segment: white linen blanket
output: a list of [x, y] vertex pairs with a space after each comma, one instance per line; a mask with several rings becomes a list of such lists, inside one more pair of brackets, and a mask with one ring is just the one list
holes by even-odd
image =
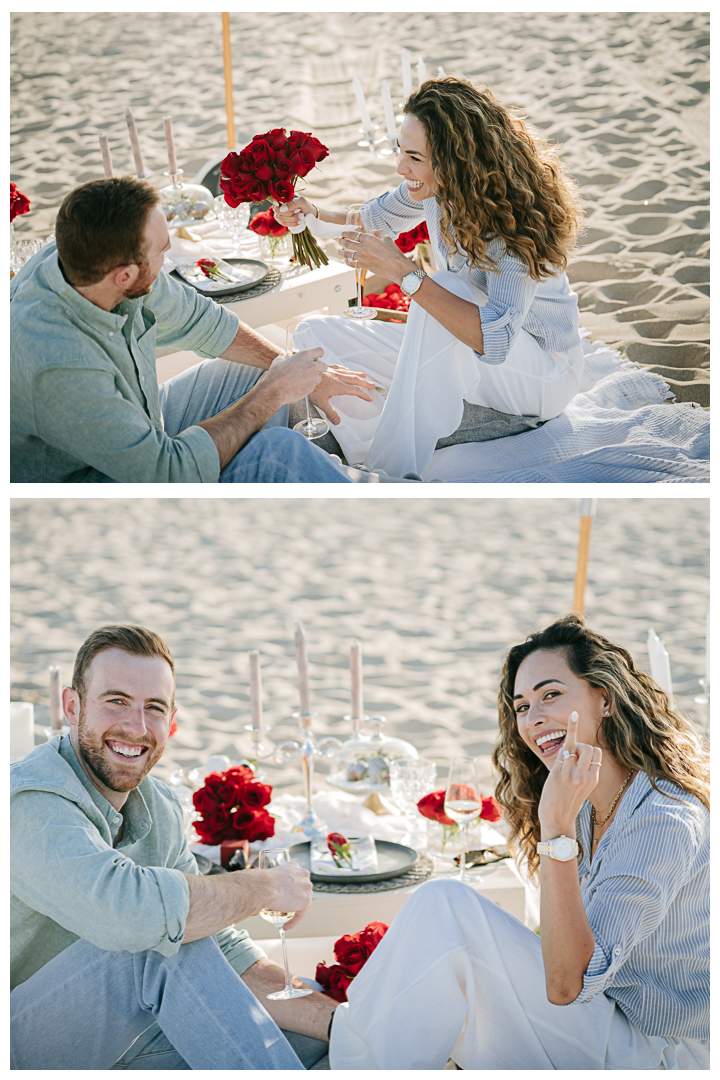
[[674, 396], [662, 378], [626, 360], [602, 342], [592, 342], [584, 338], [585, 365], [580, 391], [561, 415], [532, 431], [498, 440], [452, 446], [435, 451], [422, 479], [469, 483], [709, 483], [709, 414], [693, 403], [663, 404]]

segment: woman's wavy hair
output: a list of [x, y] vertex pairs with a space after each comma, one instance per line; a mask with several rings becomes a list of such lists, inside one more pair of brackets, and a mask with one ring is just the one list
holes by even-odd
[[493, 763], [500, 777], [495, 793], [510, 828], [508, 846], [526, 862], [530, 875], [537, 878], [540, 859], [535, 850], [540, 838], [538, 807], [548, 769], [520, 737], [513, 699], [517, 672], [523, 660], [536, 650], [561, 650], [572, 672], [595, 688], [603, 690], [609, 699], [609, 716], [602, 719], [597, 742], [625, 768], [645, 772], [655, 790], [661, 777], [694, 796], [709, 810], [709, 764], [707, 748], [689, 721], [672, 707], [669, 699], [648, 674], [637, 667], [630, 653], [584, 625], [583, 617], [573, 613], [532, 634], [522, 643], [511, 648], [505, 658], [498, 696], [500, 734], [493, 753]]
[[506, 250], [521, 259], [536, 282], [565, 269], [579, 230], [583, 213], [580, 193], [576, 182], [564, 174], [555, 151], [534, 131], [498, 101], [488, 89], [476, 89], [468, 80], [450, 77], [426, 80], [407, 100], [403, 110], [423, 123], [431, 150], [438, 202], [441, 210], [440, 231], [450, 253], [456, 253], [460, 244], [474, 266], [495, 272], [496, 264], [487, 254], [487, 242], [495, 236], [504, 242]]

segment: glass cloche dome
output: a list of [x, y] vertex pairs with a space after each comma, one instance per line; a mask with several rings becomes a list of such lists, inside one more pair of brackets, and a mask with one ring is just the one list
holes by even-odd
[[398, 758], [419, 758], [418, 751], [408, 742], [399, 738], [385, 735], [382, 730], [386, 720], [381, 716], [372, 716], [364, 725], [369, 731], [360, 731], [360, 723], [354, 724], [355, 729], [350, 738], [343, 743], [341, 749], [333, 759], [331, 772], [326, 779], [329, 784], [347, 791], [360, 793], [385, 792], [390, 790], [389, 762]]
[[159, 190], [162, 201], [162, 208], [169, 226], [180, 226], [206, 219], [208, 215], [214, 216], [214, 197], [211, 191], [207, 188], [198, 184], [184, 183], [181, 178], [182, 169], [170, 177], [171, 182]]

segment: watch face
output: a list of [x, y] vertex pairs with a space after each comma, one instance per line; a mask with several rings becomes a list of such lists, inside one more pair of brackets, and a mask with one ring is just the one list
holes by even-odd
[[567, 837], [561, 837], [553, 843], [555, 858], [560, 861], [568, 861], [574, 856], [575, 850], [575, 842]]
[[413, 294], [420, 286], [422, 279], [417, 276], [413, 271], [403, 279], [402, 284], [403, 287], [408, 294]]

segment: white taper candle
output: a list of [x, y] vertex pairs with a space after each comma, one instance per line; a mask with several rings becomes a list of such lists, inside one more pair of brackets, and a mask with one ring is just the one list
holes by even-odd
[[711, 645], [710, 620], [710, 611], [708, 610], [706, 617], [706, 674], [705, 676], [708, 687], [711, 682], [711, 654], [710, 649]]
[[412, 75], [410, 55], [407, 49], [403, 49], [402, 54], [402, 68], [403, 94], [406, 99], [412, 94]]
[[351, 690], [351, 718], [355, 720], [361, 720], [363, 716], [363, 695], [362, 672], [362, 650], [361, 643], [357, 641], [353, 641], [351, 645], [350, 658]]
[[383, 80], [381, 88], [383, 106], [385, 117], [388, 139], [393, 140], [397, 140], [397, 130], [391, 94], [388, 86], [386, 80]]
[[417, 68], [418, 86], [422, 86], [422, 85], [427, 78], [427, 73], [426, 66], [422, 57], [419, 57], [417, 63]]
[[34, 749], [34, 704], [22, 702], [10, 702], [10, 757], [12, 762], [23, 758]]
[[309, 678], [306, 640], [302, 622], [296, 621], [294, 634], [298, 675], [298, 681], [300, 700], [300, 713], [307, 716], [310, 712], [310, 701]]
[[178, 170], [176, 158], [172, 120], [170, 116], [166, 115], [163, 119], [164, 131], [168, 156], [168, 168], [171, 175], [177, 174]]
[[372, 128], [372, 123], [361, 83], [357, 76], [354, 76], [352, 82], [353, 88], [360, 113], [362, 129], [369, 134]]
[[60, 666], [49, 666], [50, 686], [50, 718], [52, 730], [60, 730], [63, 725], [63, 714], [61, 690], [61, 673]]
[[125, 115], [128, 128], [135, 165], [136, 175], [140, 177], [145, 175], [144, 168], [135, 121], [130, 107], [125, 106]]
[[255, 730], [261, 731], [263, 725], [262, 708], [262, 695], [260, 661], [260, 656], [259, 651], [253, 650], [249, 652], [250, 668], [250, 689], [251, 705], [252, 725]]
[[99, 139], [105, 178], [112, 178], [113, 174], [113, 170], [109, 146], [108, 137], [104, 134], [100, 134]]

